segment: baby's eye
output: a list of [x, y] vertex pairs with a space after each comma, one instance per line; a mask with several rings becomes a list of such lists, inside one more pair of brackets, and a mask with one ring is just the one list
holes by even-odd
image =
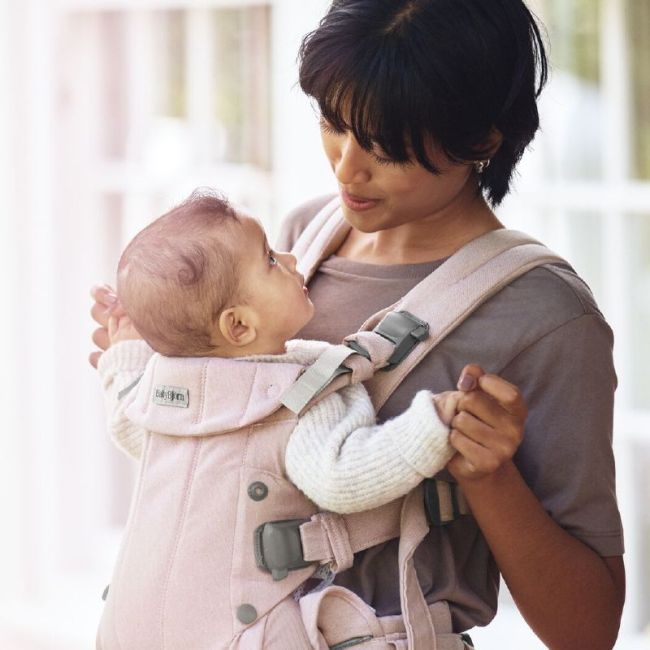
[[274, 266], [278, 264], [278, 260], [274, 251], [269, 250], [268, 255], [269, 260], [270, 264]]

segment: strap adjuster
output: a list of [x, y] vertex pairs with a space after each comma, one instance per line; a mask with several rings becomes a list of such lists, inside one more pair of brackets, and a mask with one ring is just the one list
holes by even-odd
[[391, 370], [399, 364], [413, 349], [418, 343], [429, 337], [429, 324], [406, 311], [394, 311], [387, 314], [373, 330], [375, 332], [394, 344], [395, 348], [386, 366], [381, 370]]
[[301, 525], [311, 520], [308, 519], [291, 519], [264, 523], [255, 530], [254, 537], [254, 547], [256, 563], [259, 568], [272, 574], [273, 580], [278, 581], [284, 579], [290, 571], [304, 568], [314, 563], [304, 560], [300, 529]]
[[456, 483], [447, 482], [434, 479], [426, 479], [423, 481], [424, 501], [424, 505], [428, 523], [432, 526], [439, 527], [444, 526], [454, 521], [463, 515], [468, 513], [468, 510]]

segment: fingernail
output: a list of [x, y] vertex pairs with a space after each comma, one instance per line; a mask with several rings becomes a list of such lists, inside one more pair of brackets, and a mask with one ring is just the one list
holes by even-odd
[[105, 296], [105, 301], [111, 304], [112, 305], [116, 304], [118, 300], [116, 295], [112, 293], [107, 293]]
[[457, 385], [458, 389], [464, 392], [468, 392], [474, 389], [476, 385], [476, 382], [473, 376], [468, 374], [464, 374], [460, 379]]

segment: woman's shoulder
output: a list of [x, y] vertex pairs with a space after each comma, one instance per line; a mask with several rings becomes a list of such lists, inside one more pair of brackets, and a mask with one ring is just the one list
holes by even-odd
[[335, 194], [327, 194], [316, 197], [305, 202], [294, 209], [284, 218], [281, 225], [280, 232], [276, 240], [275, 249], [286, 251], [291, 250], [294, 244], [300, 235], [315, 216], [319, 213], [322, 208], [334, 198]]
[[538, 312], [551, 313], [561, 320], [569, 320], [585, 315], [594, 315], [604, 319], [592, 292], [585, 280], [568, 264], [546, 264], [533, 269], [524, 274], [509, 285], [511, 289], [508, 298], [512, 299], [526, 305], [528, 314], [534, 315]]

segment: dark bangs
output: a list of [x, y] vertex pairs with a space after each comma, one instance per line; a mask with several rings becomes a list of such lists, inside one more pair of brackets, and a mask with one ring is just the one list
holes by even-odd
[[[433, 144], [452, 161], [469, 163], [490, 158], [491, 164], [479, 178], [479, 188], [494, 206], [508, 193], [514, 169], [540, 125], [536, 101], [548, 75], [545, 49], [536, 20], [521, 0], [335, 0], [317, 28], [305, 37], [301, 47], [299, 81], [304, 92], [315, 99], [325, 120], [336, 130], [350, 130], [363, 148], [381, 147], [385, 155], [396, 162], [416, 161], [432, 173], [439, 173], [427, 155]], [[503, 136], [498, 152], [490, 143], [495, 129]]]
[[411, 52], [400, 39], [388, 38], [380, 33], [346, 33], [345, 26], [337, 34], [336, 56], [331, 56], [332, 44], [330, 37], [317, 31], [306, 37], [300, 51], [300, 85], [303, 91], [317, 102], [322, 117], [337, 131], [350, 130], [362, 148], [370, 150], [378, 146], [390, 159], [400, 163], [415, 159], [433, 174], [439, 172], [426, 155], [426, 143], [436, 141], [436, 130], [432, 127], [436, 122], [437, 106], [430, 94], [412, 91], [423, 86], [423, 80]]

